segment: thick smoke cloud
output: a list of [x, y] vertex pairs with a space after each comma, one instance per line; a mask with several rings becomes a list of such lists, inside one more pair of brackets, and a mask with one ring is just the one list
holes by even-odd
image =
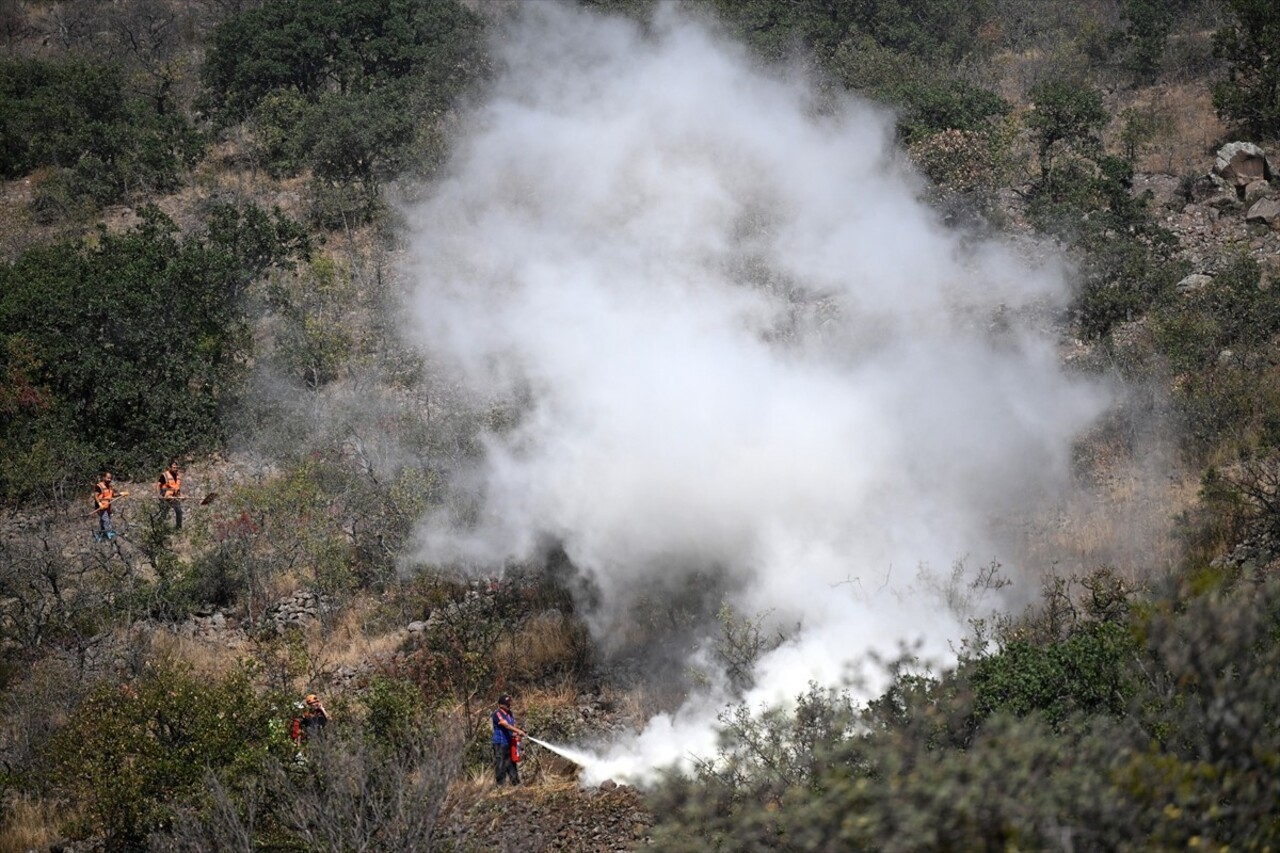
[[[414, 212], [415, 333], [434, 358], [453, 365], [477, 392], [522, 401], [518, 426], [489, 436], [482, 469], [470, 473], [480, 501], [479, 516], [463, 529], [442, 516], [424, 520], [421, 558], [494, 569], [557, 542], [599, 590], [598, 627], [605, 632], [636, 593], [673, 588], [685, 573], [713, 568], [729, 577], [735, 607], [801, 627], [795, 638], [761, 662], [753, 702], [796, 694], [811, 679], [834, 684], [872, 649], [892, 655], [902, 643], [920, 642], [923, 655], [942, 658], [963, 629], [938, 598], [912, 586], [919, 564], [947, 571], [955, 560], [1008, 562], [994, 522], [1062, 485], [1072, 441], [1105, 407], [1102, 391], [1063, 374], [1048, 336], [1027, 325], [1067, 298], [1061, 269], [1027, 264], [1004, 245], [965, 238], [942, 227], [892, 145], [891, 118], [856, 99], [824, 101], [802, 75], [782, 76], [755, 69], [743, 50], [670, 10], [648, 29], [551, 3], [527, 3], [496, 45], [501, 69], [485, 101], [467, 116], [446, 176]], [[711, 696], [695, 700], [623, 751], [639, 764], [602, 764], [603, 772], [630, 774], [710, 745]]]

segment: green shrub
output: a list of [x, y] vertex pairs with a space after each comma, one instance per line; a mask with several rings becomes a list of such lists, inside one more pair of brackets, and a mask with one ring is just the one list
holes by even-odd
[[147, 834], [166, 826], [177, 806], [194, 801], [203, 791], [206, 773], [212, 770], [235, 776], [259, 773], [270, 756], [283, 757], [292, 746], [274, 723], [271, 707], [255, 695], [244, 673], [221, 678], [200, 677], [179, 667], [163, 663], [132, 684], [101, 686], [80, 704], [50, 745], [48, 775], [54, 787], [84, 810], [85, 831], [105, 837], [111, 849], [145, 849]]
[[1164, 0], [1126, 0], [1121, 14], [1126, 25], [1123, 38], [1126, 44], [1125, 65], [1140, 83], [1152, 83], [1162, 69], [1162, 62], [1169, 36], [1175, 21], [1174, 3]]
[[1063, 80], [1054, 80], [1037, 84], [1027, 94], [1034, 104], [1025, 122], [1036, 138], [1042, 177], [1047, 179], [1063, 151], [1085, 157], [1095, 155], [1101, 148], [1100, 133], [1108, 119], [1100, 92], [1090, 87]]
[[391, 81], [416, 78], [437, 108], [447, 106], [482, 67], [479, 18], [454, 0], [361, 0], [335, 5], [324, 0], [281, 0], [242, 11], [226, 19], [214, 32], [203, 70], [207, 107], [225, 123], [246, 119], [269, 95], [293, 91], [313, 102], [332, 87], [342, 96], [377, 90]]
[[271, 177], [280, 178], [296, 175], [305, 165], [307, 148], [304, 129], [311, 120], [312, 104], [294, 89], [274, 90], [264, 96], [256, 106], [247, 120], [254, 133], [254, 150], [262, 166]]
[[184, 117], [171, 113], [157, 113], [149, 101], [128, 98], [124, 75], [118, 67], [72, 60], [0, 60], [0, 177], [21, 177], [41, 168], [53, 168], [53, 178], [44, 180], [33, 203], [36, 220], [43, 222], [86, 215], [93, 208], [145, 193], [171, 190], [179, 186], [183, 175], [202, 156], [206, 141]]
[[901, 110], [898, 122], [898, 134], [908, 143], [944, 130], [979, 132], [988, 128], [992, 120], [1007, 115], [1011, 108], [1005, 100], [991, 91], [960, 80], [935, 77], [931, 80], [908, 83], [889, 102]]
[[376, 742], [391, 748], [411, 742], [426, 729], [430, 728], [429, 708], [421, 688], [410, 681], [381, 675], [373, 677], [362, 697], [366, 710], [365, 733]]
[[1125, 627], [1111, 623], [1094, 623], [1079, 627], [1065, 640], [1042, 646], [1020, 641], [1011, 642], [997, 654], [977, 660], [966, 676], [974, 697], [975, 714], [979, 720], [1000, 711], [1020, 717], [1037, 711], [1051, 726], [1058, 726], [1072, 713], [1105, 711], [1118, 715], [1124, 712], [1133, 689], [1125, 668], [1132, 655], [1134, 644]]
[[1214, 35], [1214, 53], [1228, 64], [1228, 77], [1213, 87], [1214, 102], [1220, 115], [1256, 139], [1274, 138], [1280, 134], [1280, 6], [1268, 0], [1227, 0], [1226, 5], [1234, 19]]
[[[64, 243], [30, 249], [10, 264], [0, 265], [0, 339], [9, 365], [19, 355], [27, 384], [40, 390], [40, 405], [28, 405], [0, 426], [0, 446], [24, 441], [64, 453], [70, 481], [86, 487], [102, 463], [123, 469], [116, 473], [148, 478], [166, 459], [209, 447], [221, 438], [220, 410], [236, 393], [250, 344], [243, 295], [250, 282], [308, 249], [299, 229], [287, 219], [257, 209], [220, 206], [210, 209], [205, 230], [179, 239], [176, 225], [155, 208], [143, 209], [138, 226], [120, 235], [100, 234], [95, 246]], [[3, 497], [13, 498], [48, 492], [43, 466], [26, 479], [10, 482]]]
[[1274, 286], [1264, 286], [1258, 262], [1242, 254], [1229, 262], [1204, 287], [1171, 297], [1160, 304], [1154, 313], [1152, 325], [1156, 346], [1178, 378], [1174, 395], [1194, 451], [1205, 454], [1214, 448], [1280, 447], [1280, 385], [1270, 362], [1269, 350], [1280, 331], [1280, 294]]
[[[1280, 582], [1220, 586], [1191, 598], [1163, 597], [1137, 604], [1110, 573], [1090, 578], [1090, 595], [1064, 637], [1049, 640], [1017, 639], [1000, 652], [934, 680], [899, 666], [887, 693], [860, 710], [844, 694], [811, 690], [789, 710], [726, 714], [720, 751], [690, 776], [670, 775], [656, 795], [656, 846], [676, 851], [891, 849], [895, 850], [1269, 848], [1280, 840], [1274, 801], [1280, 793], [1280, 728], [1275, 721], [1280, 705]], [[988, 710], [975, 722], [974, 708]]]

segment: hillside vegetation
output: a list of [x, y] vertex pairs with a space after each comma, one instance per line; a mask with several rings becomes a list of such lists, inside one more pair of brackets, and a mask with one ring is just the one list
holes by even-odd
[[[994, 616], [965, 606], [1005, 586], [999, 567], [933, 580], [969, 627], [950, 666], [929, 668], [904, 648], [874, 692], [815, 684], [786, 708], [725, 707], [720, 751], [647, 787], [579, 787], [572, 763], [534, 748], [520, 790], [492, 789], [489, 713], [499, 693], [513, 693], [523, 727], [554, 744], [592, 743], [639, 728], [710, 677], [746, 697], [756, 662], [781, 642], [762, 614], [735, 612], [714, 566], [678, 589], [639, 593], [601, 636], [602, 592], [557, 543], [501, 571], [422, 561], [417, 535], [426, 516], [472, 525], [483, 512], [465, 477], [496, 436], [517, 434], [533, 390], [486, 398], [426, 354], [408, 333], [410, 207], [446, 179], [459, 129], [499, 72], [493, 55], [521, 4], [467, 0], [0, 0], [0, 850], [665, 850], [670, 851], [1270, 849], [1280, 845], [1280, 177], [1280, 5], [1270, 0], [678, 0], [683, 13], [737, 42], [769, 73], [812, 75], [817, 114], [851, 94], [893, 111], [894, 143], [940, 222], [976, 240], [1007, 239], [1067, 258], [1077, 287], [1070, 309], [1044, 317], [1067, 369], [1126, 392], [1071, 451], [1075, 498], [1022, 533], [1037, 573]], [[296, 700], [319, 693], [334, 718], [323, 737], [298, 749], [287, 734]], [[95, 535], [91, 492], [104, 468], [124, 487], [113, 540]], [[578, 0], [574, 9], [660, 27], [650, 0]], [[172, 459], [184, 467], [185, 521], [178, 531], [154, 484]], [[1247, 147], [1248, 175], [1214, 160], [1231, 141]], [[686, 665], [694, 648], [712, 676]]]

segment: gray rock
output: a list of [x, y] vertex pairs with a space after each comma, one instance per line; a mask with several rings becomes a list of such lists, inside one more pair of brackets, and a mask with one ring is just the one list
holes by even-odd
[[1232, 186], [1216, 174], [1208, 174], [1200, 177], [1193, 182], [1190, 189], [1192, 202], [1201, 203], [1225, 194], [1235, 195]]
[[1264, 223], [1273, 228], [1280, 228], [1280, 199], [1270, 197], [1261, 199], [1251, 206], [1246, 215], [1246, 222], [1255, 223]]
[[1253, 143], [1243, 142], [1233, 142], [1225, 145], [1217, 151], [1214, 173], [1234, 187], [1242, 188], [1257, 180], [1269, 180], [1271, 176], [1270, 166], [1262, 149]]
[[1252, 182], [1245, 186], [1244, 191], [1244, 200], [1247, 206], [1261, 199], [1273, 196], [1275, 192], [1271, 184], [1264, 180], [1258, 180]]
[[1194, 273], [1187, 276], [1178, 282], [1176, 286], [1177, 290], [1181, 293], [1189, 293], [1197, 291], [1206, 287], [1213, 282], [1213, 277], [1202, 273]]
[[1147, 192], [1151, 193], [1151, 208], [1165, 207], [1170, 208], [1178, 208], [1185, 199], [1183, 192], [1181, 179], [1173, 175], [1161, 174], [1139, 174], [1134, 176], [1132, 191], [1134, 196], [1140, 196]]

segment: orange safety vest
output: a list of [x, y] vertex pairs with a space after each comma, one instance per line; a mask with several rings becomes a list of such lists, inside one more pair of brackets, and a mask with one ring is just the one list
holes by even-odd
[[112, 486], [104, 482], [99, 482], [95, 487], [95, 504], [97, 510], [104, 510], [109, 509], [112, 501], [116, 494]]
[[166, 469], [161, 475], [161, 493], [162, 497], [171, 497], [177, 495], [181, 489], [181, 479], [180, 474], [176, 476]]

